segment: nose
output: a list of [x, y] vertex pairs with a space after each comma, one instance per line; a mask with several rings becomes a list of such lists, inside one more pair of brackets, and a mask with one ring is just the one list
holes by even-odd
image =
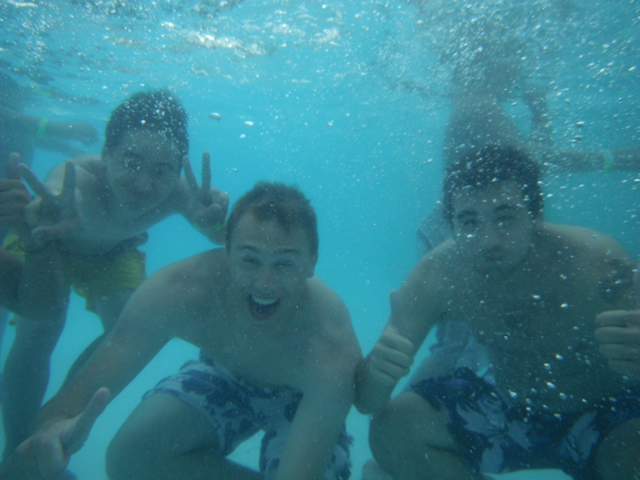
[[134, 186], [137, 192], [142, 193], [151, 193], [154, 188], [153, 182], [149, 174], [143, 171], [135, 172]]
[[267, 267], [261, 267], [256, 273], [254, 284], [258, 291], [264, 293], [269, 293], [274, 290], [275, 282], [275, 277], [271, 269]]
[[484, 248], [489, 248], [495, 246], [501, 242], [502, 233], [497, 226], [488, 222], [483, 225], [478, 233], [479, 238]]

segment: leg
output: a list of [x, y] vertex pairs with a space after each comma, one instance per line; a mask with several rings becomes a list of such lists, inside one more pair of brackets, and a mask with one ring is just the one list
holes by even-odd
[[28, 436], [30, 424], [41, 405], [49, 381], [50, 363], [50, 358], [64, 326], [65, 318], [61, 317], [54, 322], [36, 322], [18, 316], [16, 324], [16, 336], [5, 364], [3, 375], [4, 388], [3, 417], [6, 438], [4, 456], [9, 454]]
[[95, 302], [94, 306], [96, 312], [101, 320], [103, 327], [105, 333], [97, 338], [83, 351], [70, 368], [63, 385], [62, 389], [71, 382], [106, 336], [112, 329], [115, 325], [120, 314], [134, 290], [130, 289], [124, 289], [115, 291], [103, 296]]
[[640, 419], [636, 418], [628, 421], [619, 425], [609, 433], [601, 443], [598, 448], [593, 461], [593, 465], [599, 476], [603, 480], [614, 480], [623, 479], [636, 480], [640, 479]]
[[387, 405], [384, 410], [374, 417], [371, 425], [369, 439], [372, 452], [379, 465], [394, 478], [400, 480], [422, 480], [426, 478], [441, 480], [470, 480], [474, 477], [464, 461], [456, 452], [455, 442], [448, 430], [449, 414], [444, 408], [438, 411], [417, 393], [407, 392], [392, 399]]
[[107, 472], [110, 479], [165, 480], [187, 478], [191, 480], [218, 479], [256, 480], [264, 478], [259, 474], [227, 460], [219, 450], [218, 437], [212, 425], [194, 408], [171, 394], [155, 393], [145, 398], [128, 419], [113, 439], [107, 451]]

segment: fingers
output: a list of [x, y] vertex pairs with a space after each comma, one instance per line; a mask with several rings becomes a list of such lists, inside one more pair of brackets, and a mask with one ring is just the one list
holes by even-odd
[[208, 193], [211, 187], [211, 171], [210, 154], [204, 151], [202, 161], [202, 182], [201, 191]]
[[608, 311], [597, 315], [596, 322], [599, 327], [615, 327], [640, 326], [640, 310], [628, 311], [630, 310], [619, 310], [615, 311]]
[[607, 326], [596, 329], [595, 334], [594, 332], [595, 340], [600, 344], [633, 344], [640, 345], [640, 328], [632, 327]]
[[640, 378], [640, 362], [636, 361], [618, 360], [609, 360], [609, 367], [615, 371], [623, 375], [637, 379]]
[[24, 180], [31, 188], [36, 194], [43, 198], [51, 195], [48, 189], [45, 184], [41, 181], [29, 167], [23, 164], [17, 166], [21, 176]]
[[48, 226], [40, 226], [33, 229], [31, 234], [33, 239], [37, 244], [41, 245], [70, 236], [74, 232], [80, 227], [81, 221], [80, 216], [72, 219], [62, 221], [54, 225]]
[[640, 361], [640, 345], [626, 344], [604, 344], [599, 346], [600, 353], [610, 360], [631, 361], [636, 362]]
[[401, 335], [392, 327], [387, 327], [381, 336], [378, 342], [378, 345], [384, 345], [386, 348], [400, 352], [405, 355], [413, 356], [414, 350], [414, 344], [409, 340]]
[[76, 170], [74, 162], [66, 162], [62, 190], [60, 194], [61, 200], [67, 205], [71, 205], [75, 204], [76, 176]]
[[20, 155], [17, 153], [12, 153], [6, 166], [7, 177], [8, 179], [21, 181], [20, 173], [17, 167], [20, 162]]
[[197, 181], [193, 171], [191, 163], [189, 157], [185, 156], [183, 159], [183, 165], [185, 176], [189, 189], [192, 193], [196, 193], [199, 189]]
[[77, 417], [77, 421], [73, 429], [71, 429], [62, 437], [61, 441], [69, 455], [78, 451], [82, 446], [88, 437], [91, 429], [97, 419], [103, 412], [107, 406], [110, 400], [110, 391], [106, 388], [101, 388], [96, 392], [83, 412]]

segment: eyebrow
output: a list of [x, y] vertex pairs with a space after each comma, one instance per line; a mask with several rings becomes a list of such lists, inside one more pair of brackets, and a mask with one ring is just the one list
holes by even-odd
[[[300, 250], [295, 248], [290, 248], [286, 247], [281, 249], [276, 249], [274, 253], [277, 254], [296, 254], [296, 255], [300, 254]], [[249, 245], [244, 245], [239, 248], [241, 250], [247, 250], [253, 252], [259, 253], [260, 251], [259, 249], [253, 246]]]
[[523, 205], [517, 204], [519, 205], [507, 204], [502, 204], [497, 207], [496, 207], [494, 211], [496, 212], [509, 211], [515, 211], [519, 210], [522, 206]]
[[456, 218], [459, 219], [466, 216], [478, 216], [478, 213], [475, 211], [470, 209], [467, 209], [463, 210], [456, 215]]

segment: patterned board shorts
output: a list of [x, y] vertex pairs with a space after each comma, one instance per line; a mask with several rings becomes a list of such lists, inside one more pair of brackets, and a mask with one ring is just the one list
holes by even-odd
[[498, 390], [495, 385], [481, 378], [467, 368], [459, 368], [450, 376], [421, 380], [411, 386], [412, 390], [420, 395], [436, 408], [446, 407], [450, 415], [449, 429], [456, 440], [462, 455], [475, 473], [503, 473], [526, 469], [553, 468], [562, 470], [577, 480], [594, 480], [597, 476], [591, 464], [591, 460], [603, 438], [617, 426], [628, 420], [640, 417], [640, 388], [636, 385], [616, 398], [603, 399], [599, 404], [593, 404], [582, 412], [559, 415], [542, 412], [529, 412], [511, 402], [508, 396]]
[[[192, 361], [185, 364], [177, 374], [160, 381], [156, 387], [145, 394], [145, 397], [157, 393], [168, 393], [176, 396], [189, 405], [197, 409], [213, 426], [218, 437], [220, 451], [226, 456], [233, 452], [240, 444], [261, 430], [265, 432], [262, 441], [259, 464], [261, 473], [265, 475], [271, 470], [277, 468], [288, 437], [292, 422], [303, 393], [288, 387], [266, 388], [253, 387], [237, 379], [225, 368], [216, 364], [201, 352], [199, 361]], [[336, 445], [328, 468], [325, 474], [325, 480], [348, 480], [351, 464], [349, 456], [351, 440], [344, 427]]]

